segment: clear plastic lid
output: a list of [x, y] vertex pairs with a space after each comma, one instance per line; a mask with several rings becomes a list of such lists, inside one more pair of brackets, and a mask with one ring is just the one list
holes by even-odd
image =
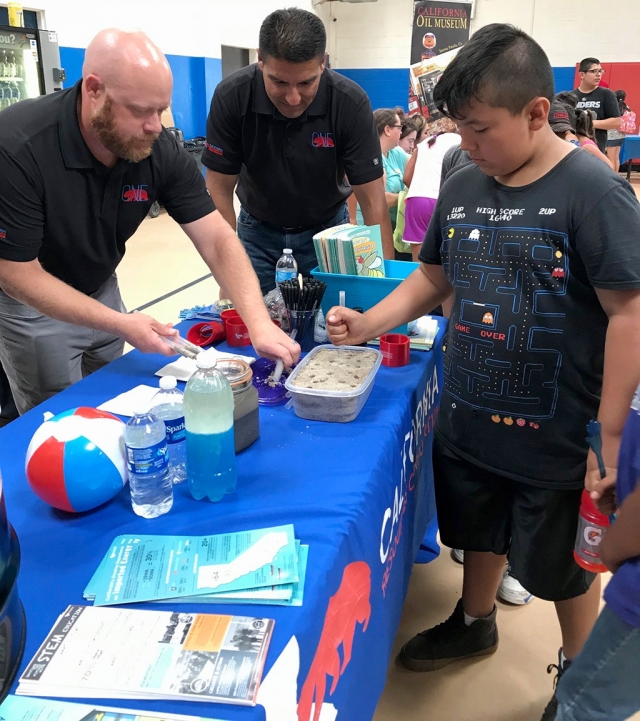
[[216, 367], [220, 372], [224, 374], [227, 379], [234, 390], [244, 386], [250, 382], [253, 374], [249, 365], [244, 361], [237, 359], [223, 359], [218, 361]]
[[217, 362], [215, 356], [205, 353], [200, 353], [196, 358], [196, 364], [198, 369], [204, 369], [202, 370], [210, 369], [215, 367]]
[[175, 376], [169, 375], [161, 377], [159, 383], [159, 387], [163, 390], [169, 390], [173, 389], [177, 387], [177, 380]]
[[284, 248], [286, 249], [283, 249], [283, 254], [291, 254], [293, 253], [292, 249], [288, 248]]

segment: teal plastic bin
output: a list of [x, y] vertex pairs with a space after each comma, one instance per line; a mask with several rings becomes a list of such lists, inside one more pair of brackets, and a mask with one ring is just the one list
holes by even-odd
[[[310, 272], [312, 276], [326, 283], [326, 290], [322, 303], [322, 311], [326, 315], [332, 306], [339, 305], [339, 291], [345, 290], [346, 306], [350, 308], [359, 307], [366, 311], [370, 309], [388, 295], [407, 277], [420, 265], [412, 262], [384, 260], [386, 277], [382, 278], [378, 277], [354, 276], [320, 272], [317, 267]], [[391, 332], [407, 334], [407, 323], [389, 331]]]

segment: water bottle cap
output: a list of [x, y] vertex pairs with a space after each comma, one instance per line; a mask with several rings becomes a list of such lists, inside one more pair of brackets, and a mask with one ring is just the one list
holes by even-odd
[[146, 415], [151, 412], [148, 404], [142, 403], [133, 406], [134, 415], [137, 416]]
[[286, 248], [284, 249], [283, 250], [283, 254], [292, 254], [292, 249]]
[[216, 360], [215, 356], [210, 355], [206, 353], [200, 353], [196, 359], [196, 364], [198, 369], [210, 369], [216, 366]]
[[159, 387], [164, 390], [169, 390], [173, 389], [177, 387], [177, 380], [175, 376], [164, 376], [160, 378]]

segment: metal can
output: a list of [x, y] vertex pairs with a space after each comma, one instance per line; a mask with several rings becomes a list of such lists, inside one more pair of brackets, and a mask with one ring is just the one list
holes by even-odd
[[239, 359], [217, 360], [216, 369], [225, 375], [231, 386], [234, 402], [234, 423], [235, 451], [238, 453], [253, 444], [259, 436], [259, 416], [258, 393], [252, 382], [253, 372], [247, 363]]

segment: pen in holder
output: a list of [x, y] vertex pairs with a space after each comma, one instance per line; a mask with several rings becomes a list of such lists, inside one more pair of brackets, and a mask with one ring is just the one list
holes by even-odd
[[326, 287], [325, 282], [304, 278], [301, 287], [297, 280], [284, 281], [279, 284], [285, 304], [287, 308], [291, 331], [296, 331], [296, 339], [304, 353], [310, 351], [315, 345], [314, 337], [315, 327], [321, 303]]
[[315, 326], [318, 315], [319, 309], [313, 310], [288, 310], [291, 332], [296, 331], [296, 339], [300, 346], [302, 351], [305, 352], [311, 351], [315, 344], [314, 338]]

